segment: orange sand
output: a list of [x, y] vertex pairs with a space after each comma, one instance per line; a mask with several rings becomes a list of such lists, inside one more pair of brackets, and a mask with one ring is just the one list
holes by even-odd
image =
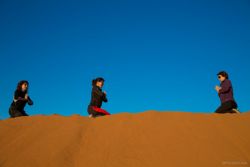
[[65, 117], [57, 115], [49, 116], [38, 116], [9, 119], [0, 121], [0, 167], [216, 167], [223, 166], [246, 167], [250, 166], [250, 112], [239, 115], [235, 114], [227, 114], [223, 115], [211, 114], [201, 114], [174, 112], [163, 112], [150, 111], [138, 114], [130, 114], [126, 113], [92, 119], [75, 115], [69, 117]]

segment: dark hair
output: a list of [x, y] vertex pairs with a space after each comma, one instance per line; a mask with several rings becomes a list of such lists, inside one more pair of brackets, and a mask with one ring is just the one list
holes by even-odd
[[97, 78], [93, 80], [92, 81], [92, 86], [96, 86], [96, 83], [99, 82], [105, 82], [104, 78], [100, 77]]
[[227, 72], [223, 71], [220, 72], [216, 75], [219, 76], [220, 75], [226, 78], [227, 79], [229, 79], [229, 76]]
[[[20, 81], [17, 85], [17, 90], [20, 91], [22, 90], [22, 86], [23, 84], [27, 84], [27, 86], [29, 86], [29, 82], [25, 80]], [[28, 88], [27, 87], [26, 94], [28, 92]]]

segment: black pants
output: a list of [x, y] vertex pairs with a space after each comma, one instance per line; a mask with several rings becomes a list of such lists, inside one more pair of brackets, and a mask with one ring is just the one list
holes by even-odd
[[28, 115], [24, 110], [20, 111], [13, 107], [10, 107], [9, 112], [11, 118], [19, 117], [24, 116], [28, 116]]
[[236, 102], [234, 101], [227, 101], [229, 102], [222, 103], [220, 107], [214, 112], [217, 113], [235, 113], [231, 110], [233, 109], [237, 109], [238, 107]]

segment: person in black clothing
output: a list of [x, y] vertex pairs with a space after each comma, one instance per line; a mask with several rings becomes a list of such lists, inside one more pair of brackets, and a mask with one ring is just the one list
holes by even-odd
[[223, 71], [222, 71], [217, 74], [220, 82], [220, 86], [216, 86], [215, 89], [217, 92], [221, 101], [221, 105], [220, 106], [215, 112], [216, 113], [221, 113], [219, 114], [228, 113], [241, 113], [237, 110], [238, 106], [235, 100], [234, 95], [233, 87], [231, 81], [229, 80], [229, 76], [227, 72]]
[[88, 107], [88, 109], [89, 117], [93, 117], [94, 118], [100, 116], [110, 115], [111, 114], [101, 108], [103, 102], [108, 102], [107, 96], [105, 91], [104, 93], [102, 90], [103, 85], [104, 87], [104, 81], [106, 81], [102, 78], [97, 78], [92, 81], [92, 94], [91, 101]]
[[23, 116], [28, 116], [28, 115], [24, 110], [25, 107], [28, 102], [29, 105], [33, 105], [33, 101], [31, 99], [28, 95], [28, 88], [29, 84], [28, 81], [23, 81], [25, 80], [18, 82], [17, 88], [14, 94], [14, 98], [9, 110], [10, 117], [13, 118]]

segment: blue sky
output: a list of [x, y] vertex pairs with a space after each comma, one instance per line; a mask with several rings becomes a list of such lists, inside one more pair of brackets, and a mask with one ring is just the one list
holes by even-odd
[[102, 107], [113, 114], [124, 112], [139, 112], [147, 110], [204, 112], [213, 113], [220, 103], [214, 87], [218, 83], [216, 75], [221, 69], [229, 72], [235, 91], [235, 96], [241, 111], [250, 111], [250, 74], [250, 30], [250, 2], [246, 0], [207, 0], [147, 1], [130, 0], [126, 1], [76, 1], [54, 0], [32, 1], [0, 0], [0, 119], [7, 118], [9, 106], [18, 81], [23, 79], [30, 80], [30, 95], [36, 104], [32, 107], [26, 107], [26, 112], [32, 115], [57, 113], [64, 115], [80, 114], [87, 115], [86, 109], [90, 100], [91, 80], [96, 77], [101, 76], [107, 80], [104, 89], [108, 92], [109, 102]]

